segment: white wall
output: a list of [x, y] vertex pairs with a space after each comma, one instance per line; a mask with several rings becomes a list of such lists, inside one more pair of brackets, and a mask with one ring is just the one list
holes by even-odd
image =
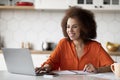
[[[4, 37], [5, 47], [21, 47], [21, 42], [31, 42], [36, 50], [41, 50], [41, 42], [45, 40], [46, 41], [51, 41], [57, 43], [63, 36], [61, 29], [60, 23], [61, 25], [61, 19], [63, 18], [64, 12], [65, 11], [59, 11], [51, 10], [53, 11], [48, 10], [44, 11], [34, 10], [0, 10], [0, 35]], [[120, 32], [120, 12], [109, 12], [105, 11], [107, 12], [95, 12], [95, 15], [98, 27], [97, 30], [98, 35], [97, 40], [102, 43], [103, 46], [105, 47], [106, 42], [109, 41], [113, 42], [120, 43], [120, 36], [119, 38]]]

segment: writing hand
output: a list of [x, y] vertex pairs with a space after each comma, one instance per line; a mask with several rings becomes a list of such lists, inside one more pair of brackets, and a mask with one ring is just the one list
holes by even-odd
[[91, 64], [86, 64], [83, 70], [84, 71], [90, 72], [91, 74], [91, 72], [96, 73], [97, 73], [97, 69]]

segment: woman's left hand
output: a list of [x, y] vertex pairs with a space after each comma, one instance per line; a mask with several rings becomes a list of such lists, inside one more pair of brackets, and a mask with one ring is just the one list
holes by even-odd
[[91, 73], [94, 72], [92, 73], [97, 73], [97, 68], [96, 68], [91, 64], [86, 64], [83, 70], [84, 71], [86, 71]]

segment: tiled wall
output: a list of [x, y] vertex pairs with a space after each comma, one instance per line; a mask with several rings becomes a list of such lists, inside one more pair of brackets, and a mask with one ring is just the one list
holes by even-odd
[[[63, 36], [61, 29], [60, 22], [61, 24], [61, 19], [63, 18], [64, 12], [65, 11], [49, 10], [42, 11], [38, 10], [0, 10], [0, 33], [3, 38], [4, 36], [5, 47], [21, 47], [21, 42], [29, 42], [33, 44], [34, 49], [39, 50], [41, 50], [41, 45], [42, 41], [49, 41], [57, 43]], [[98, 27], [97, 29], [98, 37], [97, 35], [97, 40], [102, 43], [103, 46], [105, 47], [106, 42], [109, 41], [113, 42], [120, 43], [120, 12], [107, 11], [105, 12], [95, 12], [95, 15]]]

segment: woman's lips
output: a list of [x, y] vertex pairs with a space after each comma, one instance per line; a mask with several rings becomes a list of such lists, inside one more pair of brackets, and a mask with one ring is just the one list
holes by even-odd
[[75, 34], [73, 33], [69, 33], [70, 38], [71, 37], [74, 37]]

